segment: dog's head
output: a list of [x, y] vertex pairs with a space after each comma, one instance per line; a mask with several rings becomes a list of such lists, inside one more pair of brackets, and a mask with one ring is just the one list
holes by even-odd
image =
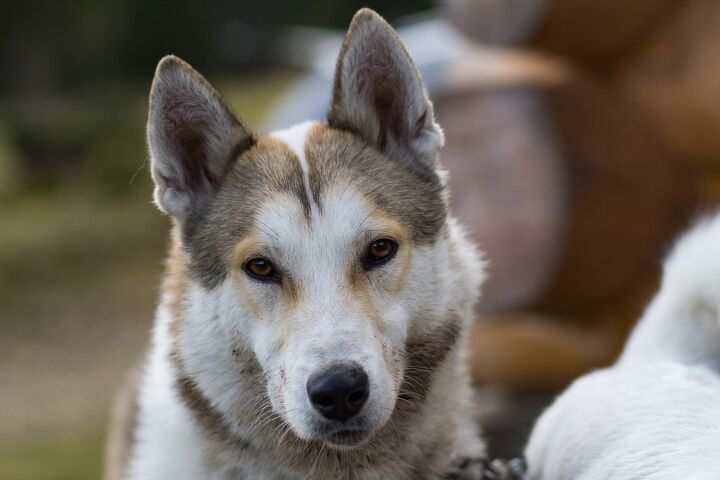
[[[458, 334], [460, 313], [473, 302], [477, 279], [456, 273], [469, 268], [452, 250], [443, 181], [436, 159], [443, 140], [419, 74], [395, 32], [377, 14], [364, 9], [355, 16], [340, 53], [327, 122], [309, 123], [264, 136], [256, 136], [243, 125], [208, 82], [181, 60], [167, 56], [158, 66], [151, 94], [148, 136], [157, 206], [174, 218], [188, 276], [181, 326], [175, 329], [178, 359], [210, 404], [228, 421], [262, 423], [265, 411], [259, 406], [256, 418], [248, 419], [246, 406], [258, 401], [258, 385], [272, 410], [301, 438], [345, 449], [362, 443], [391, 418], [402, 384], [411, 389], [423, 388], [408, 382], [409, 341], [440, 332]], [[415, 374], [431, 366], [414, 365]]]

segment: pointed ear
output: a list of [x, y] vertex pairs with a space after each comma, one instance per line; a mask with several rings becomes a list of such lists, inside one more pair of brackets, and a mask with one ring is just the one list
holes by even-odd
[[433, 109], [418, 71], [397, 34], [378, 14], [368, 9], [361, 9], [353, 18], [341, 50], [336, 68], [332, 102], [328, 117], [330, 126], [354, 131], [379, 149], [390, 155], [419, 160], [427, 165], [432, 166], [443, 141], [442, 131], [435, 121]]
[[202, 207], [216, 188], [239, 151], [250, 146], [255, 140], [253, 134], [241, 124], [218, 92], [197, 71], [174, 55], [162, 58], [157, 68], [151, 89], [147, 136], [151, 159], [151, 172], [155, 185], [154, 200], [161, 210], [180, 220], [185, 219], [192, 211]]

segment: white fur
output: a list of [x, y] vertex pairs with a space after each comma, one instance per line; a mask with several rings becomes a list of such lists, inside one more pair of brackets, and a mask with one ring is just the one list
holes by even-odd
[[309, 168], [305, 153], [305, 146], [307, 135], [310, 130], [318, 122], [307, 121], [284, 130], [274, 132], [272, 136], [282, 140], [295, 154], [299, 161], [303, 176], [303, 183], [305, 192], [308, 202], [312, 209], [318, 208], [311, 192], [309, 176]]
[[193, 480], [203, 478], [214, 478], [203, 465], [205, 452], [199, 448], [196, 439], [201, 434], [190, 413], [178, 399], [174, 383], [176, 373], [170, 357], [172, 339], [168, 330], [171, 319], [167, 304], [169, 299], [163, 298], [158, 309], [152, 340], [153, 347], [140, 386], [142, 394], [139, 398], [138, 424], [135, 433], [133, 455], [127, 470], [127, 478], [135, 480], [151, 480], [169, 478], [180, 480]]
[[657, 480], [720, 479], [720, 324], [720, 215], [700, 224], [680, 241], [666, 262], [661, 288], [631, 336], [619, 361], [612, 367], [589, 374], [576, 381], [542, 416], [535, 427], [526, 450], [532, 480], [577, 480], [636, 479]]

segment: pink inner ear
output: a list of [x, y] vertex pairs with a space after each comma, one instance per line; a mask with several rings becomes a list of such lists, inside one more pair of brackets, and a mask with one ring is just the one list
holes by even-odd
[[360, 92], [371, 96], [372, 105], [378, 124], [378, 136], [377, 140], [379, 148], [384, 149], [387, 144], [387, 136], [391, 135], [398, 143], [407, 143], [411, 134], [406, 117], [409, 113], [407, 102], [408, 97], [407, 84], [408, 80], [402, 70], [406, 66], [398, 65], [398, 60], [405, 60], [392, 55], [392, 47], [388, 45], [385, 39], [376, 37], [368, 40], [361, 54], [360, 62], [355, 74], [358, 75], [358, 88], [368, 91]]
[[213, 182], [209, 167], [206, 144], [203, 129], [208, 127], [201, 117], [203, 112], [199, 110], [197, 103], [182, 97], [190, 97], [182, 92], [165, 93], [162, 99], [161, 109], [162, 121], [164, 125], [164, 135], [169, 145], [172, 149], [172, 154], [180, 164], [181, 177], [170, 183], [186, 191], [195, 191], [208, 182]]
[[177, 129], [177, 141], [180, 147], [180, 159], [183, 163], [183, 169], [185, 176], [185, 182], [190, 186], [199, 185], [208, 181], [214, 183], [208, 164], [207, 152], [204, 138], [202, 134], [199, 130], [200, 125], [186, 125]]

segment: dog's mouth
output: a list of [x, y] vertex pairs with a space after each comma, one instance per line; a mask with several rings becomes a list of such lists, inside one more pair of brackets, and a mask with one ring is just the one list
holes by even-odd
[[370, 430], [360, 429], [340, 429], [323, 435], [322, 439], [328, 446], [339, 449], [351, 449], [359, 446], [365, 443], [371, 435]]

